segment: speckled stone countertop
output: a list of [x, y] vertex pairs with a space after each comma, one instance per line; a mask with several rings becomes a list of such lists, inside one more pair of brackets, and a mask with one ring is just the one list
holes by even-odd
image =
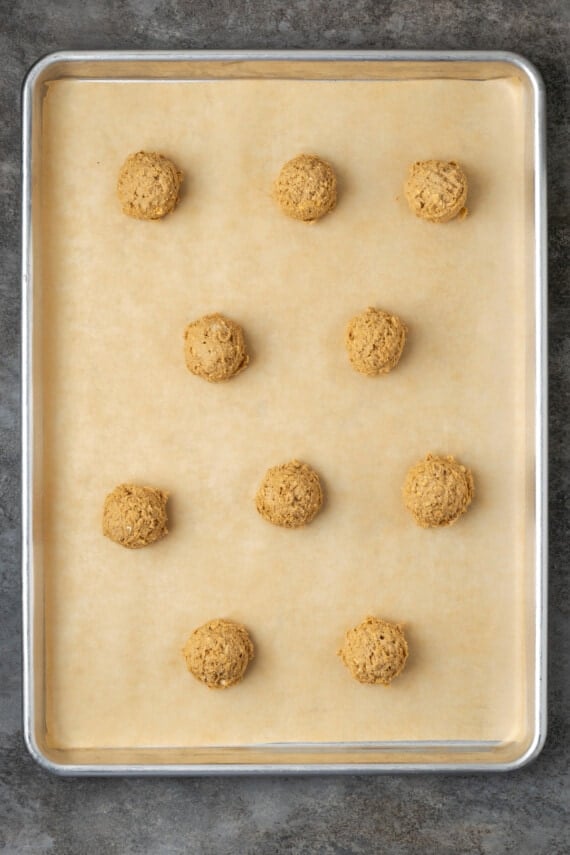
[[[562, 855], [570, 851], [569, 758], [570, 669], [568, 499], [570, 492], [570, 317], [568, 199], [569, 86], [568, 75], [570, 8], [564, 0], [436, 0], [290, 0], [65, 0], [0, 0], [0, 147], [0, 241], [0, 350], [0, 588], [0, 851], [7, 853], [106, 853], [168, 855], [179, 853], [438, 853], [524, 853]], [[550, 358], [550, 619], [549, 736], [542, 754], [531, 766], [505, 775], [167, 779], [57, 779], [35, 765], [23, 745], [21, 727], [21, 651], [19, 509], [19, 340], [20, 88], [25, 71], [40, 56], [58, 49], [291, 48], [505, 49], [521, 53], [535, 63], [545, 79], [548, 103]]]

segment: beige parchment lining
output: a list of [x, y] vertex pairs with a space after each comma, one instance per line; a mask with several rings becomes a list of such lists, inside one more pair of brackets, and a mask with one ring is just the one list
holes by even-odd
[[[62, 81], [50, 85], [44, 110], [42, 208], [44, 516], [48, 739], [57, 747], [233, 745], [274, 741], [506, 739], [521, 727], [524, 667], [520, 628], [527, 471], [524, 400], [525, 297], [522, 90], [516, 81], [343, 82], [249, 81], [158, 84]], [[475, 472], [477, 495], [468, 516], [446, 531], [418, 530], [399, 499], [406, 468], [428, 451], [454, 454]], [[234, 618], [250, 627], [258, 654], [242, 684], [225, 692], [208, 691], [186, 672], [181, 649], [190, 630], [212, 617]], [[142, 223], [123, 217], [114, 191], [118, 169], [128, 152], [158, 150], [179, 164], [186, 176], [179, 208], [162, 222]], [[405, 624], [411, 654], [404, 674], [388, 689], [355, 684], [336, 655], [345, 630], [371, 613]], [[326, 492], [326, 508], [307, 530], [288, 531], [270, 526], [255, 512], [253, 497], [267, 466], [300, 457], [319, 470]], [[171, 535], [147, 549], [129, 552], [102, 538], [100, 518], [104, 495], [125, 480], [170, 490]], [[210, 385], [186, 372], [181, 335], [188, 321], [217, 310], [242, 323], [253, 355], [250, 367], [229, 384]], [[340, 179], [338, 209], [314, 226], [285, 219], [270, 197], [271, 182], [284, 161], [301, 152], [316, 152], [335, 165]], [[471, 183], [467, 220], [437, 227], [417, 220], [407, 210], [401, 187], [410, 161], [425, 158], [459, 159]], [[399, 314], [409, 327], [409, 343], [397, 371], [375, 380], [354, 373], [341, 344], [347, 319], [370, 304]]]

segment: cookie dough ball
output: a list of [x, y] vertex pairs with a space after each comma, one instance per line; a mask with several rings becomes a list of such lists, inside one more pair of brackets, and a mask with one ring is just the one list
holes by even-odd
[[307, 464], [294, 460], [285, 464], [272, 467], [267, 471], [256, 495], [256, 506], [259, 513], [268, 521], [276, 525], [288, 528], [299, 528], [311, 522], [320, 510], [323, 502], [323, 493], [317, 473]]
[[351, 365], [357, 371], [365, 375], [374, 376], [388, 373], [398, 364], [406, 341], [407, 329], [401, 319], [384, 311], [369, 307], [366, 311], [353, 317], [346, 328], [345, 339], [345, 345]]
[[183, 649], [187, 667], [191, 674], [210, 688], [226, 688], [241, 682], [250, 661], [254, 658], [254, 646], [245, 626], [233, 621], [221, 619], [214, 619], [194, 630]]
[[428, 454], [425, 459], [410, 468], [403, 487], [403, 495], [405, 506], [412, 514], [417, 524], [424, 528], [441, 527], [453, 524], [467, 509], [471, 503], [474, 493], [474, 481], [470, 470], [456, 461], [452, 456], [440, 456]]
[[444, 223], [460, 215], [462, 219], [468, 213], [465, 205], [467, 197], [467, 178], [460, 165], [453, 161], [428, 160], [415, 162], [411, 165], [405, 187], [405, 195], [411, 210], [416, 216], [434, 223]]
[[343, 645], [339, 652], [340, 657], [355, 679], [361, 683], [389, 685], [404, 669], [408, 655], [408, 645], [401, 627], [376, 617], [366, 617], [359, 625], [347, 631]]
[[142, 151], [128, 156], [119, 173], [117, 188], [117, 192], [124, 214], [140, 220], [154, 220], [162, 218], [174, 210], [179, 200], [179, 193], [183, 175], [171, 161], [159, 153]]
[[120, 484], [105, 499], [103, 513], [103, 534], [118, 544], [131, 549], [141, 548], [161, 539], [168, 534], [166, 505], [169, 493], [150, 487], [143, 487], [130, 484]]
[[314, 155], [301, 154], [286, 163], [282, 168], [274, 184], [274, 196], [284, 213], [294, 219], [308, 222], [312, 222], [321, 218], [335, 207], [337, 198], [337, 182], [335, 172], [329, 163]]
[[186, 365], [190, 372], [211, 382], [219, 382], [227, 380], [239, 373], [247, 367], [249, 360], [242, 329], [238, 324], [220, 314], [214, 313], [203, 317], [189, 324], [184, 332]]

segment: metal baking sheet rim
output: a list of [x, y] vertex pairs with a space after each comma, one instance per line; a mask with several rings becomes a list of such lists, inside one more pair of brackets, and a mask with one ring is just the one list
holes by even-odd
[[[545, 96], [543, 80], [536, 68], [525, 58], [514, 53], [490, 51], [241, 51], [96, 51], [58, 52], [42, 57], [30, 70], [23, 84], [22, 118], [22, 317], [22, 588], [23, 610], [23, 717], [25, 745], [33, 758], [45, 769], [58, 775], [205, 775], [363, 773], [511, 771], [527, 764], [538, 756], [546, 740], [547, 596], [547, 288]], [[532, 93], [532, 125], [534, 201], [534, 261], [535, 399], [534, 403], [535, 453], [535, 523], [534, 578], [535, 612], [532, 739], [520, 756], [506, 762], [461, 761], [439, 762], [426, 760], [405, 762], [282, 762], [136, 763], [58, 763], [46, 755], [36, 740], [36, 685], [34, 667], [34, 623], [35, 615], [33, 517], [33, 461], [34, 431], [32, 353], [34, 314], [32, 208], [32, 133], [34, 105], [38, 90], [51, 70], [79, 63], [176, 63], [315, 62], [341, 62], [449, 64], [508, 64], [529, 83]], [[373, 747], [420, 753], [423, 746], [374, 743]], [[470, 744], [452, 745], [443, 742], [430, 745], [430, 749], [469, 752]], [[314, 753], [332, 746], [287, 746], [297, 754], [308, 748]], [[251, 746], [255, 751], [285, 748], [285, 746]], [[333, 747], [357, 750], [361, 745], [337, 744]], [[473, 743], [471, 749], [485, 750], [483, 743]]]

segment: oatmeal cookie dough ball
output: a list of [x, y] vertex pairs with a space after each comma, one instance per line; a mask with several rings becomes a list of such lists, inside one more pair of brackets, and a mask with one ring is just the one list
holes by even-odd
[[407, 328], [400, 318], [384, 311], [369, 307], [368, 309], [352, 318], [347, 326], [345, 334], [345, 345], [351, 365], [357, 371], [368, 376], [375, 376], [388, 373], [398, 365], [406, 340]]
[[117, 187], [117, 193], [124, 214], [140, 220], [156, 220], [162, 218], [174, 210], [179, 200], [179, 193], [183, 175], [171, 161], [159, 153], [141, 151], [128, 156], [119, 173]]
[[468, 508], [474, 495], [474, 480], [470, 470], [455, 460], [453, 456], [440, 456], [429, 454], [424, 459], [409, 469], [403, 488], [403, 497], [405, 506], [412, 514], [417, 524], [424, 528], [451, 526]]
[[195, 629], [188, 639], [182, 651], [189, 671], [195, 678], [204, 683], [210, 688], [227, 688], [241, 682], [249, 663], [254, 657], [254, 646], [245, 626], [239, 623], [222, 619], [214, 619]]
[[295, 459], [285, 464], [272, 467], [267, 471], [256, 495], [256, 506], [259, 513], [272, 524], [288, 528], [299, 528], [311, 522], [320, 510], [323, 502], [323, 494], [318, 474], [308, 465]]
[[408, 657], [408, 645], [401, 627], [379, 618], [368, 616], [359, 625], [347, 631], [343, 645], [338, 654], [354, 678], [361, 683], [387, 686], [403, 671]]
[[306, 222], [313, 222], [321, 218], [335, 207], [337, 198], [337, 181], [335, 173], [331, 165], [315, 155], [300, 154], [289, 161], [283, 166], [274, 184], [274, 197], [285, 214], [294, 219]]
[[462, 219], [467, 213], [466, 204], [468, 184], [466, 176], [460, 165], [453, 161], [428, 160], [415, 162], [411, 165], [405, 185], [405, 195], [411, 210], [418, 217], [434, 223], [445, 223], [459, 215]]
[[103, 534], [118, 544], [131, 549], [141, 548], [161, 539], [168, 534], [166, 505], [169, 493], [150, 487], [143, 487], [130, 484], [120, 484], [105, 499], [103, 513]]
[[184, 331], [184, 345], [186, 365], [190, 372], [211, 382], [221, 382], [231, 378], [246, 368], [249, 363], [249, 356], [247, 352], [242, 328], [232, 320], [218, 313], [214, 313], [203, 317], [189, 324]]

